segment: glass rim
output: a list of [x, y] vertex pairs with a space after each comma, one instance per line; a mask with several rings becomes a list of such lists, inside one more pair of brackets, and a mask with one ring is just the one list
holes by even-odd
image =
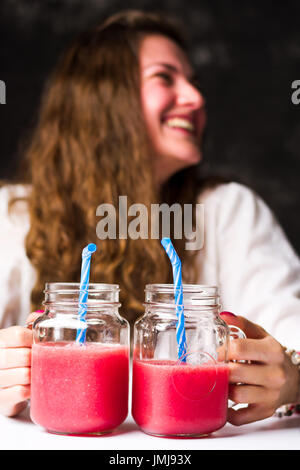
[[[207, 294], [214, 297], [219, 295], [218, 286], [214, 285], [194, 284], [188, 284], [182, 283], [183, 292], [190, 293]], [[144, 291], [147, 292], [171, 293], [175, 292], [174, 291], [174, 284], [161, 284], [147, 284]]]
[[[80, 292], [80, 282], [49, 282], [45, 284], [45, 288], [43, 292], [46, 293], [52, 293], [56, 292], [65, 293], [73, 293]], [[89, 283], [88, 287], [89, 289], [89, 293], [104, 292], [111, 291], [115, 292], [119, 292], [120, 288], [118, 284], [96, 283]]]

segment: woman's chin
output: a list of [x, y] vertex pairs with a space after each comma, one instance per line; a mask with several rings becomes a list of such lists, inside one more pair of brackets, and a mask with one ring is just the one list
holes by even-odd
[[179, 166], [182, 166], [182, 168], [196, 165], [200, 163], [202, 159], [202, 154], [201, 150], [196, 152], [184, 154], [184, 153], [177, 155], [176, 161], [177, 161]]

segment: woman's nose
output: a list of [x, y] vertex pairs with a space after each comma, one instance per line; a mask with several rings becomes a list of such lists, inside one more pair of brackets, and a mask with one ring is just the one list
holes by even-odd
[[178, 91], [178, 104], [188, 106], [193, 108], [194, 109], [199, 109], [204, 107], [205, 105], [205, 101], [204, 97], [198, 88], [197, 88], [191, 83], [187, 81], [186, 82], [181, 84], [180, 88]]

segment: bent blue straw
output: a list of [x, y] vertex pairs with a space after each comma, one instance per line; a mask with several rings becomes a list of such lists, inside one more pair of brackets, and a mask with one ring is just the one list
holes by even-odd
[[171, 241], [170, 238], [165, 237], [160, 241], [165, 250], [169, 258], [172, 265], [173, 273], [174, 292], [175, 300], [175, 306], [177, 318], [178, 318], [176, 328], [176, 336], [178, 348], [178, 359], [182, 362], [186, 362], [186, 339], [184, 321], [183, 291], [182, 282], [181, 262]]
[[[79, 304], [78, 319], [81, 321], [85, 321], [86, 314], [87, 310], [87, 306], [89, 283], [91, 255], [91, 254], [97, 250], [96, 244], [91, 243], [83, 249], [82, 254], [81, 277], [80, 283]], [[76, 341], [77, 344], [81, 344], [85, 343], [86, 332], [86, 328], [77, 330]]]

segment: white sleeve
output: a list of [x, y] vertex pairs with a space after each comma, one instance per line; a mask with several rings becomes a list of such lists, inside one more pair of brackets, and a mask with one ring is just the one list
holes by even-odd
[[28, 214], [26, 210], [24, 212], [25, 202], [18, 202], [10, 213], [9, 208], [9, 201], [11, 196], [21, 196], [25, 195], [24, 186], [3, 186], [0, 190], [0, 328], [4, 328], [16, 324], [24, 324], [25, 319], [30, 312], [30, 293], [34, 280], [34, 272], [26, 256], [24, 243], [25, 237], [29, 227], [28, 220]]
[[223, 309], [246, 317], [262, 326], [282, 344], [290, 348], [300, 350], [300, 261], [270, 209], [253, 191], [237, 183], [230, 183], [221, 186], [219, 192], [220, 200], [218, 210], [217, 230], [219, 267], [219, 282], [221, 290]]

